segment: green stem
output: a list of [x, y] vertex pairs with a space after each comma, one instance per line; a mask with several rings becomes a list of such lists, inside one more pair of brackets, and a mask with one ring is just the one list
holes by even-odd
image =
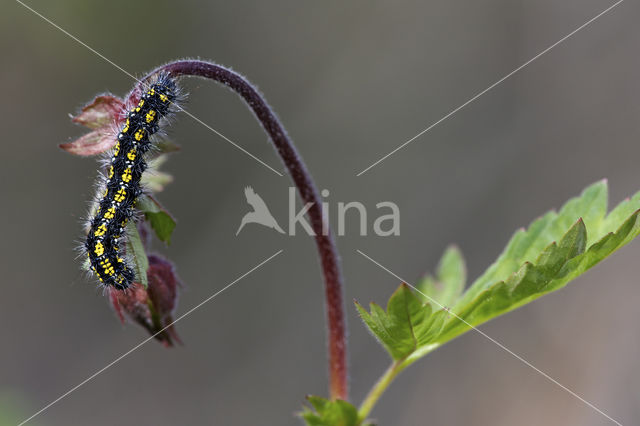
[[407, 366], [402, 364], [404, 360], [398, 360], [393, 362], [376, 383], [370, 391], [360, 406], [358, 412], [360, 423], [366, 419], [377, 402], [386, 389], [399, 373]]

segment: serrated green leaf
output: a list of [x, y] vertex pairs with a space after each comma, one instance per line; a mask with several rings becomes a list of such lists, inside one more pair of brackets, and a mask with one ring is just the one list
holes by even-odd
[[313, 409], [304, 406], [304, 410], [300, 415], [309, 426], [359, 426], [359, 422], [357, 410], [354, 406], [347, 402], [342, 400], [337, 400], [333, 401], [317, 396], [308, 396], [307, 398]]
[[601, 226], [606, 213], [607, 205], [607, 182], [603, 180], [592, 185], [585, 189], [581, 195], [568, 201], [558, 213], [551, 211], [533, 222], [528, 229], [522, 229], [516, 232], [496, 262], [488, 268], [486, 272], [475, 281], [456, 304], [454, 308], [455, 313], [459, 307], [469, 302], [481, 292], [495, 283], [504, 280], [519, 269], [526, 262], [534, 262], [542, 250], [554, 241], [558, 240], [578, 219], [582, 218], [592, 235], [590, 243], [599, 239], [602, 235]]
[[[360, 314], [368, 327], [396, 361], [403, 360], [403, 366], [408, 365], [438, 347], [474, 327], [519, 307], [553, 291], [558, 290], [640, 234], [640, 193], [624, 201], [607, 215], [607, 181], [601, 181], [585, 189], [581, 195], [568, 201], [559, 212], [550, 212], [535, 220], [528, 228], [516, 232], [499, 258], [455, 301], [450, 313], [445, 309], [434, 310], [428, 303], [419, 307], [411, 303], [413, 293], [404, 284], [391, 296], [390, 303], [401, 290], [407, 308], [404, 317], [398, 314], [398, 309], [384, 311], [375, 304], [369, 313], [358, 305]], [[434, 287], [434, 280], [420, 283], [417, 289], [445, 306], [435, 295], [450, 303], [455, 298], [444, 291], [448, 286]], [[420, 328], [420, 324], [424, 324], [434, 321], [427, 334]], [[438, 267], [437, 280], [444, 281], [443, 267]], [[445, 271], [456, 271], [456, 259], [450, 261], [455, 266]], [[413, 349], [408, 335], [414, 338]]]
[[147, 271], [149, 267], [149, 263], [140, 235], [134, 222], [130, 220], [126, 226], [127, 240], [126, 247], [127, 253], [131, 258], [136, 274], [136, 278], [145, 288], [148, 287]]
[[149, 223], [159, 239], [165, 243], [170, 244], [171, 236], [176, 224], [176, 223], [172, 216], [161, 206], [159, 202], [152, 197], [148, 196], [140, 198], [137, 204], [137, 209], [144, 213], [146, 219]]
[[[640, 193], [618, 206], [607, 217], [607, 181], [601, 181], [586, 188], [580, 196], [568, 201], [558, 213], [550, 212], [536, 221], [525, 231], [521, 231], [509, 243], [502, 255], [483, 275], [474, 282], [453, 308], [453, 312], [475, 327], [497, 316], [517, 308], [547, 293], [559, 289], [635, 237], [640, 232], [637, 218], [640, 205]], [[467, 331], [470, 327], [453, 317], [447, 323], [437, 340], [443, 343]], [[520, 261], [518, 268], [512, 267]], [[521, 243], [527, 241], [527, 246]]]
[[370, 313], [356, 302], [356, 306], [363, 320], [377, 339], [387, 350], [394, 360], [403, 360], [421, 346], [429, 344], [438, 334], [443, 325], [444, 319], [442, 314], [432, 315], [431, 305], [423, 303], [410, 289], [406, 284], [402, 284], [393, 294], [389, 300], [386, 311], [374, 303], [370, 304]]
[[437, 267], [435, 278], [429, 275], [423, 278], [416, 286], [419, 292], [425, 299], [424, 301], [434, 301], [444, 306], [452, 306], [462, 293], [466, 284], [466, 267], [461, 253], [457, 247], [451, 246], [444, 253]]

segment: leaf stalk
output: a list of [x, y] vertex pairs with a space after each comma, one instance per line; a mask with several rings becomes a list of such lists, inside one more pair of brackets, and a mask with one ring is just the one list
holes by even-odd
[[395, 360], [388, 368], [378, 380], [374, 386], [371, 389], [363, 401], [358, 410], [359, 423], [363, 422], [369, 415], [375, 405], [384, 392], [400, 372], [403, 371], [406, 366], [403, 362], [405, 360]]

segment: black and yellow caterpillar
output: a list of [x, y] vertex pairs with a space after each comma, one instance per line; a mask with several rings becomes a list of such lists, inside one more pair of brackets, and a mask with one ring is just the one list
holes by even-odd
[[136, 278], [134, 271], [124, 253], [126, 235], [125, 228], [128, 222], [134, 215], [136, 201], [143, 192], [140, 181], [147, 166], [144, 157], [153, 144], [149, 137], [158, 131], [160, 120], [171, 111], [171, 107], [177, 96], [176, 82], [170, 76], [162, 74], [146, 91], [137, 105], [128, 112], [126, 120], [117, 137], [117, 141], [112, 153], [108, 169], [101, 196], [97, 203], [94, 216], [90, 220], [90, 228], [84, 245], [91, 269], [102, 284], [119, 289], [127, 289]]

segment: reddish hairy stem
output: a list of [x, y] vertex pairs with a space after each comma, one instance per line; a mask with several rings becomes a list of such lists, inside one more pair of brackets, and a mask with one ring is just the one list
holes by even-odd
[[[303, 161], [279, 120], [264, 98], [253, 85], [242, 76], [233, 71], [213, 63], [197, 60], [181, 60], [161, 66], [142, 79], [143, 83], [158, 72], [167, 72], [175, 77], [184, 76], [197, 76], [211, 79], [230, 88], [243, 98], [267, 133], [290, 174], [304, 203], [312, 203], [308, 215], [315, 234], [315, 240], [319, 253], [324, 277], [329, 339], [329, 355], [330, 395], [332, 399], [348, 400], [348, 383], [346, 337], [344, 307], [342, 289], [342, 280], [336, 247], [330, 232], [323, 232], [324, 221], [321, 209], [321, 201], [312, 179]], [[324, 225], [328, 231], [328, 223]], [[136, 93], [136, 88], [132, 93]]]

